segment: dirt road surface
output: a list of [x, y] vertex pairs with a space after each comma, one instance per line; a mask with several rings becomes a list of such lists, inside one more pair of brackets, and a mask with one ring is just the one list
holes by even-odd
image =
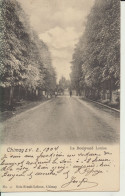
[[0, 126], [1, 132], [1, 143], [6, 144], [93, 144], [111, 144], [119, 142], [119, 130], [120, 122], [119, 113], [93, 103], [81, 100], [75, 97], [64, 96], [60, 96], [41, 104], [38, 106], [20, 114], [15, 116], [12, 118], [3, 122]]

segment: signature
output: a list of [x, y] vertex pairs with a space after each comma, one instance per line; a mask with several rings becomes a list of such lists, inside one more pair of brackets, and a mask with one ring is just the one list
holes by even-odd
[[77, 171], [76, 169], [75, 173], [84, 174], [85, 176], [89, 176], [90, 175], [95, 176], [101, 173], [103, 173], [103, 171], [98, 169], [90, 168], [85, 168], [82, 166], [78, 166]]
[[75, 176], [72, 176], [69, 182], [64, 183], [61, 187], [61, 188], [65, 188], [70, 186], [71, 185], [75, 186], [73, 185], [75, 185], [76, 190], [82, 189], [86, 189], [91, 188], [98, 186], [98, 183], [96, 182], [92, 182], [87, 179], [89, 178], [83, 178], [82, 180], [78, 180]]

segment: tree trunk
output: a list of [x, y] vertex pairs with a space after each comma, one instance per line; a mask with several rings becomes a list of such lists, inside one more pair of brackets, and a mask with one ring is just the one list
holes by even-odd
[[20, 96], [21, 92], [20, 94], [21, 88], [22, 87], [18, 86], [18, 100], [19, 102], [21, 97]]
[[101, 99], [104, 100], [106, 99], [106, 82], [104, 80], [103, 84], [103, 88], [102, 95]]
[[110, 79], [110, 103], [112, 100], [112, 79]]
[[25, 94], [24, 98], [27, 99], [28, 95], [28, 92], [26, 88], [25, 90]]
[[9, 100], [9, 106], [11, 106], [13, 101], [13, 86], [10, 87]]

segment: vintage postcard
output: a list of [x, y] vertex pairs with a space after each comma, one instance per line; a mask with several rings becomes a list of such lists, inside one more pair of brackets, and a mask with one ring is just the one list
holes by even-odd
[[38, 192], [47, 191], [51, 192], [78, 191], [119, 191], [120, 187], [120, 0], [9, 0], [0, 0], [0, 192]]

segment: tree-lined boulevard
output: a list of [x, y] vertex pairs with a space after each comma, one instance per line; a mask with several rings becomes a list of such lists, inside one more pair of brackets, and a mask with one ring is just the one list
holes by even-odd
[[31, 27], [29, 19], [20, 4], [17, 0], [7, 1], [9, 0], [1, 0], [0, 5], [0, 40], [1, 44], [0, 59], [0, 103], [0, 108], [5, 109], [8, 105], [11, 110], [14, 104], [22, 99], [27, 100], [31, 100], [42, 99], [45, 94], [50, 96], [58, 90], [64, 93], [64, 85], [76, 91], [77, 95], [83, 95], [88, 98], [96, 100], [100, 100], [113, 105], [113, 104], [118, 108], [120, 104], [119, 90], [120, 86], [120, 6], [119, 1], [115, 0], [96, 0], [86, 20], [81, 37], [76, 45], [74, 45], [74, 51], [72, 55], [70, 79], [71, 81], [66, 80], [64, 75], [60, 80], [58, 84], [56, 80], [58, 73], [56, 73], [49, 48], [48, 46]]
[[[29, 19], [27, 12], [28, 8], [22, 6], [20, 0], [0, 0], [0, 41], [1, 45], [0, 56], [0, 110], [3, 122], [0, 125], [1, 143], [8, 144], [20, 144], [63, 143], [69, 144], [86, 143], [111, 144], [119, 141], [119, 129], [120, 121], [119, 112], [86, 100], [97, 101], [119, 110], [120, 104], [120, 4], [118, 0], [96, 0], [91, 10], [89, 10], [88, 17], [82, 15], [86, 8], [79, 8], [85, 1], [79, 0], [78, 7], [75, 1], [69, 1], [70, 5], [66, 4], [67, 0], [61, 1], [55, 0], [56, 10], [51, 1], [39, 1], [41, 9], [46, 16], [46, 12], [44, 13], [44, 9], [50, 12], [54, 9], [53, 13], [58, 14], [52, 19], [50, 15], [40, 18], [41, 26], [40, 31], [35, 31], [31, 23], [31, 18], [37, 21], [39, 14], [36, 10], [34, 17], [31, 11]], [[58, 8], [63, 11], [63, 16], [68, 5], [71, 19], [67, 27], [67, 18], [61, 17], [58, 21], [54, 22], [59, 17]], [[82, 28], [78, 28], [75, 20], [76, 14], [72, 19], [73, 11], [82, 14], [78, 22], [83, 21]], [[17, 114], [17, 106], [27, 105], [30, 103], [31, 107], [23, 110]], [[30, 11], [35, 7], [39, 10], [36, 1], [34, 1]], [[70, 70], [68, 79], [66, 70]], [[9, 114], [4, 120], [4, 113]], [[62, 9], [60, 2], [65, 4]], [[70, 61], [66, 62], [70, 55], [71, 57]], [[60, 75], [59, 68], [64, 74]], [[47, 21], [44, 29], [45, 18]], [[70, 27], [70, 22], [75, 25]], [[63, 18], [62, 27], [60, 23]], [[59, 37], [61, 31], [63, 36]], [[49, 2], [47, 6], [44, 2]], [[62, 42], [68, 42], [68, 45]], [[69, 39], [74, 36], [73, 40]], [[56, 67], [59, 62], [58, 68]], [[70, 31], [72, 32], [70, 37]], [[56, 55], [58, 52], [58, 58]]]

